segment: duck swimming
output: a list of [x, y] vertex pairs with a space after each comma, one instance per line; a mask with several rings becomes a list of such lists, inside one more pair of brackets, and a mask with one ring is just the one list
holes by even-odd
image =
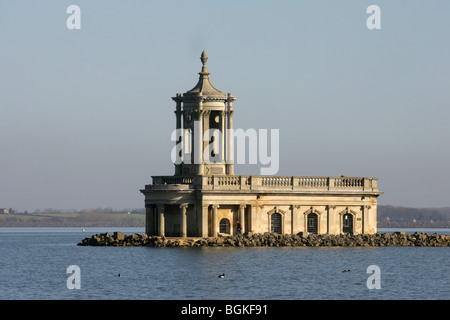
[[217, 277], [219, 278], [224, 278], [225, 276], [225, 274], [222, 274]]

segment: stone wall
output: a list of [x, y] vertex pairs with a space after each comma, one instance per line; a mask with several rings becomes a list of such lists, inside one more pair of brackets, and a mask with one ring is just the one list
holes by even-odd
[[450, 246], [450, 235], [419, 233], [410, 234], [403, 232], [367, 234], [349, 235], [330, 235], [326, 234], [320, 235], [304, 235], [301, 233], [294, 235], [282, 235], [269, 233], [259, 234], [252, 234], [238, 235], [226, 237], [190, 238], [170, 238], [162, 236], [148, 236], [145, 234], [136, 234], [126, 235], [120, 232], [115, 232], [112, 236], [108, 233], [94, 235], [90, 238], [85, 238], [77, 245], [82, 246], [135, 246], [158, 247], [198, 247], [202, 246], [219, 247], [259, 247], [263, 246], [276, 247], [308, 247], [331, 246], [356, 247], [367, 246], [367, 247], [390, 246], [422, 246], [445, 247]]

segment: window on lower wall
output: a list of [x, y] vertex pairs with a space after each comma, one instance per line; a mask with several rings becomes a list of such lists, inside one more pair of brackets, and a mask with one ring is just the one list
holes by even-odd
[[313, 234], [317, 234], [318, 231], [317, 226], [318, 219], [317, 218], [317, 214], [311, 213], [307, 215], [307, 232]]
[[230, 223], [228, 219], [224, 218], [222, 219], [221, 220], [219, 226], [219, 231], [220, 233], [229, 234], [230, 232]]
[[282, 233], [281, 222], [282, 218], [280, 213], [276, 213], [276, 212], [271, 215], [271, 232], [273, 233], [280, 234]]

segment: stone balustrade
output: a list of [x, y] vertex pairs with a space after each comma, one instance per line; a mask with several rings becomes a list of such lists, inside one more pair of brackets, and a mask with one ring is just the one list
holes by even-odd
[[196, 188], [216, 190], [293, 190], [318, 191], [337, 191], [341, 190], [350, 191], [378, 191], [377, 178], [357, 177], [309, 177], [287, 176], [258, 176], [236, 175], [212, 175], [210, 176], [153, 176], [153, 185], [146, 185], [146, 189], [152, 189], [161, 188], [166, 185], [168, 188], [181, 185], [192, 189]]
[[154, 176], [153, 179], [153, 184], [157, 185], [166, 184], [192, 184], [193, 182], [193, 177], [175, 176]]

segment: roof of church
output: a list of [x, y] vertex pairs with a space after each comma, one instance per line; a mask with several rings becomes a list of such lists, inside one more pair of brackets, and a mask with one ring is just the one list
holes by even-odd
[[208, 58], [205, 51], [203, 51], [200, 58], [203, 64], [201, 73], [200, 71], [199, 73], [200, 77], [198, 82], [194, 88], [186, 92], [184, 95], [215, 95], [226, 96], [226, 94], [215, 88], [211, 83], [209, 79], [209, 72], [207, 72], [206, 63], [208, 59]]

